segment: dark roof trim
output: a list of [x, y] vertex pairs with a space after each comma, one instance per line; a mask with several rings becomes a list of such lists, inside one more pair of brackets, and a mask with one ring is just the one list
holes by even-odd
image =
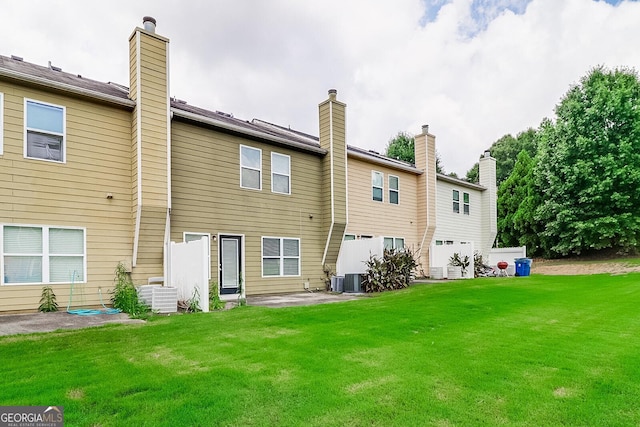
[[129, 99], [121, 98], [114, 96], [68, 84], [54, 81], [44, 78], [15, 71], [4, 68], [0, 68], [0, 77], [5, 77], [9, 79], [30, 83], [49, 88], [53, 88], [63, 92], [99, 100], [107, 103], [132, 109], [136, 106], [135, 102]]
[[277, 136], [239, 126], [228, 122], [219, 121], [212, 118], [189, 112], [173, 107], [171, 109], [173, 116], [224, 130], [237, 134], [245, 135], [271, 143], [321, 155], [326, 155], [328, 151], [324, 148], [318, 147]]
[[348, 146], [348, 150], [347, 152], [348, 156], [372, 163], [407, 172], [419, 175], [423, 174], [424, 171], [415, 167], [415, 166], [379, 155], [374, 154], [352, 146]]
[[437, 180], [446, 182], [464, 187], [481, 191], [485, 191], [488, 189], [483, 186], [456, 178], [441, 174], [437, 173], [436, 176]]

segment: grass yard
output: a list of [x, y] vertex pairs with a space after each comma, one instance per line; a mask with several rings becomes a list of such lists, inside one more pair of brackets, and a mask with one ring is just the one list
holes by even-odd
[[410, 289], [346, 303], [278, 309], [245, 307], [223, 312], [155, 318], [145, 325], [126, 325], [25, 336], [0, 337], [0, 405], [64, 405], [66, 425], [73, 426], [225, 426], [394, 426], [640, 426], [640, 273], [616, 276], [534, 276], [522, 278], [488, 278], [415, 286]]

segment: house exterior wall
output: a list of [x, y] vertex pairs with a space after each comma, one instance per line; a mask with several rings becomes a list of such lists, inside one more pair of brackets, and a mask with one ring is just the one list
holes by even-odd
[[[445, 245], [447, 241], [455, 243], [468, 242], [474, 242], [476, 249], [482, 247], [483, 237], [483, 224], [482, 215], [483, 191], [465, 186], [462, 182], [458, 184], [438, 179], [437, 182], [437, 200], [436, 221], [437, 225], [432, 242], [438, 245], [438, 241]], [[463, 207], [463, 193], [468, 193], [470, 198], [470, 211], [468, 215], [464, 214]], [[453, 212], [453, 190], [459, 191], [459, 213]]]
[[[416, 174], [366, 161], [360, 158], [348, 156], [349, 209], [349, 222], [346, 230], [346, 234], [361, 236], [405, 238], [405, 247], [416, 251], [420, 243], [417, 220], [418, 214], [418, 206], [416, 202], [417, 184]], [[373, 200], [372, 189], [372, 171], [380, 172], [384, 175], [383, 202]], [[389, 189], [388, 185], [389, 175], [399, 177], [399, 201], [397, 205], [389, 202]]]
[[[86, 229], [86, 283], [75, 284], [73, 304], [98, 305], [100, 288], [105, 302], [109, 301], [108, 289], [112, 287], [116, 264], [130, 256], [132, 248], [130, 141], [131, 128], [130, 111], [15, 82], [0, 79], [0, 92], [4, 93], [4, 136], [4, 153], [0, 157], [0, 225], [17, 225], [81, 227]], [[24, 158], [24, 142], [25, 98], [66, 107], [66, 158], [64, 163]], [[37, 309], [43, 284], [5, 284], [0, 284], [0, 311]], [[60, 307], [67, 307], [71, 278], [68, 283], [52, 285]], [[108, 193], [112, 194], [113, 199], [106, 199]]]
[[[322, 159], [318, 154], [306, 153], [236, 136], [184, 122], [174, 120], [172, 127], [172, 192], [171, 241], [182, 241], [184, 232], [211, 233], [213, 237], [222, 234], [244, 236], [244, 283], [247, 294], [260, 294], [302, 291], [304, 283], [308, 281], [311, 288], [323, 287], [322, 280], [323, 274], [321, 261], [326, 241], [322, 216], [324, 203], [318, 183], [323, 180]], [[289, 277], [262, 277], [262, 237], [300, 238], [301, 275]], [[240, 144], [262, 150], [262, 190], [257, 190], [240, 187]], [[291, 162], [291, 195], [271, 192], [271, 156], [273, 152], [290, 156]], [[212, 279], [218, 280], [219, 263], [218, 244], [211, 238], [211, 263]]]

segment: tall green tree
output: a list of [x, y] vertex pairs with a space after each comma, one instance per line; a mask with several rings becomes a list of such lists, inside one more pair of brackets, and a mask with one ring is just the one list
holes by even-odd
[[399, 132], [396, 136], [389, 140], [386, 150], [386, 156], [395, 159], [415, 164], [415, 140], [413, 135], [405, 132]]
[[635, 249], [640, 241], [640, 141], [640, 83], [636, 71], [628, 69], [607, 70], [603, 66], [592, 70], [567, 92], [555, 110], [557, 118], [555, 124], [547, 122], [541, 126], [536, 173], [537, 186], [544, 191], [543, 201], [537, 212], [537, 218], [547, 226], [542, 234], [544, 249], [553, 254], [566, 255], [607, 248]]
[[[414, 164], [415, 164], [415, 139], [413, 135], [403, 132], [399, 132], [396, 136], [390, 139], [387, 145], [385, 155], [388, 157]], [[439, 153], [436, 150], [436, 172], [444, 174], [444, 171]]]
[[497, 205], [498, 215], [498, 238], [501, 246], [527, 246], [527, 252], [532, 255], [540, 254], [540, 240], [538, 236], [541, 229], [540, 223], [535, 218], [535, 214], [540, 202], [538, 190], [535, 184], [534, 173], [534, 161], [526, 150], [522, 150], [518, 156], [510, 176], [500, 184], [498, 191], [498, 201]]
[[[510, 134], [505, 135], [493, 143], [488, 150], [490, 151], [492, 156], [496, 159], [496, 181], [498, 185], [504, 181], [511, 173], [514, 167], [518, 154], [523, 150], [527, 151], [530, 157], [534, 157], [537, 150], [537, 140], [536, 136], [537, 132], [534, 128], [530, 128], [525, 131], [518, 133], [515, 138]], [[479, 167], [477, 162], [466, 172], [466, 180], [477, 184], [479, 180]]]
[[531, 158], [524, 149], [518, 156], [513, 169], [509, 177], [502, 182], [498, 189], [497, 213], [498, 219], [497, 223], [498, 233], [498, 238], [501, 246], [520, 246], [520, 233], [515, 226], [515, 218], [520, 208], [521, 203], [525, 199], [530, 184], [527, 179], [533, 179], [533, 162]]

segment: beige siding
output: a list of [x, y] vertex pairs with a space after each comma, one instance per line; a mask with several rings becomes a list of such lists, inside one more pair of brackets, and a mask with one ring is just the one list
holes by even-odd
[[[173, 121], [172, 126], [172, 190], [171, 241], [182, 241], [184, 232], [239, 235], [244, 236], [244, 281], [247, 294], [257, 294], [302, 291], [304, 282], [309, 280], [311, 288], [322, 287], [322, 266], [320, 262], [324, 248], [325, 237], [322, 233], [321, 215], [322, 198], [317, 186], [322, 176], [321, 159], [317, 156], [248, 140], [184, 123]], [[301, 276], [295, 277], [262, 278], [261, 240], [263, 236], [297, 238], [301, 239]], [[262, 191], [240, 188], [240, 169], [239, 156], [241, 144], [262, 149]], [[272, 151], [291, 156], [291, 195], [271, 193], [271, 155]], [[219, 267], [218, 241], [211, 240], [212, 278], [217, 281]]]
[[131, 216], [134, 222], [138, 221], [138, 241], [133, 278], [141, 281], [150, 276], [161, 276], [163, 272], [163, 249], [167, 210], [169, 206], [168, 143], [168, 94], [167, 67], [168, 39], [136, 29], [130, 40], [130, 97], [138, 103], [132, 115], [131, 152], [132, 182], [132, 197]]
[[[400, 237], [405, 239], [405, 245], [414, 251], [418, 248], [421, 237], [418, 232], [418, 206], [416, 199], [418, 175], [386, 167], [349, 156], [348, 160], [349, 204], [349, 222], [346, 233], [357, 235], [365, 235], [391, 237]], [[372, 195], [372, 171], [384, 173], [384, 183], [383, 202], [374, 201]], [[389, 203], [389, 190], [388, 183], [389, 175], [397, 176], [399, 180], [399, 205]]]
[[[98, 289], [102, 290], [104, 300], [108, 303], [109, 295], [107, 291], [112, 287], [116, 263], [131, 256], [133, 224], [131, 220], [131, 171], [129, 167], [131, 131], [130, 112], [61, 95], [44, 92], [34, 88], [0, 82], [0, 92], [5, 93], [4, 155], [0, 157], [0, 223], [54, 226], [86, 227], [87, 284], [76, 286], [74, 301], [79, 303], [82, 298], [87, 305], [99, 305]], [[66, 164], [24, 158], [24, 97], [66, 107]], [[37, 310], [42, 285], [0, 285], [0, 311], [15, 310]], [[67, 307], [70, 284], [52, 285], [60, 306]], [[113, 199], [106, 199], [107, 193], [112, 193]]]
[[319, 141], [321, 146], [329, 151], [323, 160], [322, 171], [322, 184], [321, 189], [323, 197], [323, 231], [325, 239], [324, 263], [334, 268], [337, 260], [344, 232], [347, 222], [347, 191], [346, 138], [345, 123], [346, 105], [337, 101], [335, 94], [330, 94], [328, 100], [319, 105], [320, 135]]
[[418, 232], [420, 237], [419, 254], [419, 263], [421, 267], [420, 274], [428, 275], [429, 271], [429, 264], [430, 258], [429, 250], [437, 224], [436, 217], [436, 161], [435, 138], [423, 129], [423, 133], [415, 137], [415, 156], [416, 166], [425, 172], [418, 179], [417, 193], [416, 198], [418, 206]]

